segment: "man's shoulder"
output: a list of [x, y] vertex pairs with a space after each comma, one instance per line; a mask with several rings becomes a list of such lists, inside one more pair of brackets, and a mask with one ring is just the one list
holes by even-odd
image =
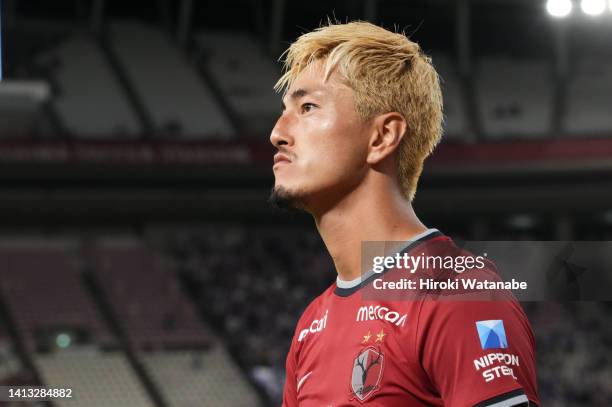
[[321, 311], [325, 311], [328, 302], [330, 298], [333, 294], [336, 284], [332, 283], [329, 287], [320, 294], [313, 299], [309, 303], [304, 310], [298, 322], [298, 326], [305, 322], [309, 322], [310, 317], [319, 315]]

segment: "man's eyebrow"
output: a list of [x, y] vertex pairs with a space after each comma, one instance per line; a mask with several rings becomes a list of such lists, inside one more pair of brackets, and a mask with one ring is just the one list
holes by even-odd
[[[290, 93], [288, 98], [294, 101], [303, 97], [309, 94], [310, 92], [308, 89], [304, 88], [298, 88]], [[285, 104], [283, 100], [282, 105], [283, 111], [285, 108]]]
[[299, 88], [295, 90], [290, 94], [290, 99], [295, 100], [303, 97], [309, 94], [309, 90], [303, 88]]

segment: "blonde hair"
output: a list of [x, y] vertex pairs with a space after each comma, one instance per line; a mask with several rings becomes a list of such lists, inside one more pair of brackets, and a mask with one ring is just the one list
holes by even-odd
[[367, 22], [356, 21], [345, 24], [332, 23], [300, 36], [284, 54], [284, 73], [275, 85], [276, 90], [286, 92], [298, 75], [314, 61], [324, 60], [325, 81], [337, 67], [342, 80], [354, 91], [355, 109], [364, 121], [385, 112], [397, 112], [403, 115], [407, 124], [407, 130], [398, 148], [397, 160], [398, 180], [404, 196], [412, 202], [425, 158], [431, 153], [442, 136], [442, 98], [438, 76], [428, 56], [424, 55], [418, 44], [410, 40], [402, 33], [394, 33]]

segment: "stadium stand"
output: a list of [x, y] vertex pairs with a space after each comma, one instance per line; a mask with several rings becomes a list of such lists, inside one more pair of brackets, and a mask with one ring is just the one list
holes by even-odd
[[[201, 323], [193, 305], [182, 292], [176, 277], [159, 264], [139, 239], [103, 235], [90, 246], [90, 240], [58, 237], [7, 237], [0, 241], [0, 293], [3, 305], [12, 317], [20, 340], [40, 377], [40, 384], [24, 365], [16, 353], [4, 322], [0, 318], [0, 384], [41, 385], [72, 388], [78, 405], [95, 407], [116, 406], [160, 406], [148, 387], [154, 385], [162, 395], [163, 405], [181, 407], [201, 405], [258, 406], [259, 399], [241, 370], [236, 366], [223, 347]], [[100, 290], [88, 286], [86, 275], [98, 282]], [[54, 406], [71, 406], [75, 401], [55, 400]], [[113, 312], [106, 316], [103, 301]], [[127, 342], [113, 336], [125, 335]], [[117, 333], [116, 324], [124, 328]]]
[[611, 309], [610, 303], [576, 302], [563, 304], [555, 303], [530, 303], [524, 304], [535, 331], [537, 345], [539, 388], [542, 405], [587, 407], [612, 405], [612, 393], [609, 385], [612, 381], [612, 356], [609, 351], [612, 346], [612, 327], [607, 323]]
[[221, 334], [229, 349], [252, 379], [257, 382], [272, 400], [277, 400], [282, 383], [285, 358], [297, 319], [310, 299], [329, 285], [333, 279], [333, 267], [327, 254], [323, 251], [320, 239], [313, 231], [300, 228], [244, 228], [227, 224], [225, 227], [203, 227], [199, 230], [150, 232], [158, 236], [163, 255], [167, 258], [166, 264], [181, 277], [187, 286], [193, 290], [192, 295], [201, 311]]
[[4, 382], [8, 378], [15, 374], [19, 370], [16, 367], [15, 359], [10, 344], [10, 339], [6, 335], [5, 331], [0, 331], [0, 382]]
[[45, 240], [8, 238], [0, 242], [0, 263], [4, 266], [0, 267], [0, 289], [8, 304], [9, 312], [14, 315], [18, 331], [28, 351], [47, 349], [52, 346], [56, 335], [60, 332], [70, 331], [79, 342], [111, 345], [114, 341], [108, 330], [104, 326], [95, 306], [85, 290], [76, 267], [75, 260], [76, 241], [67, 239]]
[[589, 58], [577, 60], [575, 70], [570, 78], [567, 91], [567, 111], [563, 118], [562, 127], [565, 133], [578, 136], [601, 135], [608, 135], [612, 129], [612, 84], [612, 66], [609, 60]]
[[53, 102], [54, 107], [60, 117], [67, 132], [81, 139], [106, 139], [129, 140], [139, 136], [143, 130], [109, 64], [96, 41], [89, 36], [77, 34], [66, 39], [55, 47], [40, 54], [37, 58], [40, 64], [52, 65], [50, 76], [59, 90]]
[[[122, 405], [139, 406], [156, 406], [141, 375], [147, 375], [168, 406], [189, 407], [202, 404], [232, 406], [260, 405], [246, 377], [257, 383], [273, 403], [278, 401], [282, 387], [284, 359], [295, 324], [305, 305], [334, 280], [333, 266], [316, 233], [309, 228], [213, 224], [189, 229], [150, 229], [146, 237], [102, 236], [83, 242], [65, 238], [46, 239], [15, 237], [0, 241], [0, 295], [44, 385], [55, 386], [71, 383], [80, 405], [98, 407]], [[536, 335], [541, 398], [543, 404], [561, 406], [569, 399], [577, 407], [612, 404], [608, 383], [612, 380], [611, 362], [608, 350], [612, 347], [612, 329], [605, 322], [610, 311], [609, 303], [559, 303], [524, 303]], [[109, 334], [98, 318], [100, 304], [92, 290], [84, 289], [78, 270], [93, 272], [113, 313], [109, 316], [122, 327], [144, 372], [139, 372], [121, 342], [110, 349], [102, 338]], [[5, 325], [0, 323], [0, 383], [38, 384], [16, 353]], [[60, 330], [71, 333], [75, 343], [61, 345], [54, 340]], [[220, 339], [199, 322], [193, 304], [218, 332]], [[179, 310], [174, 323], [163, 326], [169, 311]], [[226, 344], [244, 371], [237, 367], [224, 349]], [[524, 239], [535, 239], [525, 231]], [[56, 402], [57, 407], [72, 403]], [[589, 370], [588, 378], [580, 374]]]
[[[194, 289], [193, 297], [221, 335], [243, 367], [274, 403], [279, 403], [283, 379], [284, 360], [295, 325], [305, 305], [331, 283], [334, 277], [333, 267], [319, 239], [311, 229], [253, 226], [243, 228], [233, 225], [217, 225], [198, 229], [154, 231], [163, 243], [163, 254], [169, 258], [168, 264]], [[566, 400], [579, 400], [571, 405], [581, 407], [612, 404], [612, 395], [607, 384], [611, 379], [609, 350], [612, 345], [612, 330], [605, 322], [611, 305], [603, 303], [581, 303], [551, 304], [543, 302], [523, 303], [536, 334], [542, 405], [566, 406]], [[584, 389], [575, 376], [584, 371], [594, 372]], [[520, 236], [528, 240], [537, 238], [525, 232]], [[468, 233], [464, 238], [471, 239]], [[491, 235], [483, 238], [495, 238]]]
[[[0, 318], [0, 386], [35, 386], [40, 385], [33, 373], [30, 369], [26, 367], [16, 351], [14, 344], [8, 332], [6, 321]], [[17, 401], [13, 402], [3, 401], [0, 403], [4, 407], [39, 407], [40, 403], [25, 401]]]
[[199, 76], [195, 67], [168, 38], [160, 28], [137, 22], [119, 21], [110, 24], [110, 33], [112, 48], [129, 78], [155, 127], [154, 131], [165, 138], [190, 139], [227, 139], [234, 134], [233, 124], [228, 120], [211, 93]]
[[219, 343], [205, 351], [196, 350], [188, 351], [166, 351], [141, 353], [140, 357], [151, 374], [156, 385], [160, 388], [169, 407], [193, 407], [202, 405], [219, 406], [259, 406], [260, 402], [245, 378], [244, 374], [234, 365], [229, 356]]
[[[208, 342], [208, 334], [196, 315], [194, 307], [183, 294], [177, 280], [158, 264], [157, 258], [136, 239], [118, 237], [101, 240], [91, 254], [93, 262], [93, 269], [114, 313], [122, 323], [130, 344], [136, 349], [185, 348], [205, 347]], [[146, 285], [142, 282], [146, 277]]]
[[493, 139], [512, 137], [520, 137], [529, 138], [545, 136], [551, 131], [553, 107], [553, 85], [549, 67], [545, 62], [534, 60], [524, 60], [520, 61], [509, 59], [488, 57], [479, 61], [474, 79], [479, 116], [484, 132], [488, 138]]
[[[89, 34], [50, 32], [48, 41], [40, 41], [41, 33], [19, 34], [24, 46], [12, 48], [18, 63], [12, 75], [18, 78], [48, 80], [51, 91], [51, 106], [62, 131], [80, 139], [91, 140], [132, 140], [143, 135], [177, 141], [230, 139], [236, 137], [257, 137], [269, 133], [279, 112], [280, 96], [274, 92], [273, 86], [279, 75], [280, 66], [251, 34], [233, 31], [197, 31], [192, 38], [192, 46], [186, 50], [173, 43], [162, 28], [136, 21], [115, 21], [109, 25], [109, 39], [96, 39]], [[474, 128], [479, 127], [485, 139], [534, 138], [551, 135], [558, 121], [563, 134], [577, 136], [604, 136], [612, 129], [610, 95], [612, 91], [612, 72], [606, 59], [591, 57], [579, 59], [570, 73], [563, 93], [558, 89], [548, 63], [542, 60], [482, 57], [465, 83], [458, 74], [455, 61], [446, 54], [434, 52], [433, 60], [441, 76], [445, 102], [445, 139], [451, 141], [474, 141]], [[57, 124], [51, 123], [45, 105], [28, 98], [2, 100], [8, 88], [4, 87], [0, 93], [0, 138], [52, 134]], [[473, 89], [478, 127], [472, 121], [468, 89]], [[144, 123], [139, 108], [147, 118]], [[557, 113], [556, 105], [564, 107]]]
[[0, 139], [21, 139], [33, 137], [44, 137], [52, 135], [52, 126], [49, 120], [47, 109], [51, 91], [48, 82], [40, 80], [36, 81], [30, 80], [4, 80], [0, 89]]
[[5, 383], [18, 375], [22, 368], [19, 358], [15, 355], [11, 340], [2, 321], [0, 319], [0, 383]]
[[444, 140], [457, 141], [469, 139], [469, 123], [466, 106], [466, 96], [461, 83], [461, 80], [451, 59], [445, 55], [442, 54], [432, 55], [432, 60], [440, 76], [442, 89], [444, 97]]
[[[41, 2], [2, 1], [2, 82], [0, 86], [0, 163], [3, 167], [6, 228], [43, 228], [35, 237], [0, 235], [0, 385], [69, 386], [75, 390], [75, 401], [55, 401], [51, 406], [130, 406], [167, 407], [280, 405], [285, 359], [297, 320], [309, 302], [335, 280], [334, 266], [314, 228], [276, 225], [277, 218], [246, 206], [264, 195], [262, 184], [271, 181], [269, 134], [280, 111], [281, 97], [272, 90], [282, 68], [273, 52], [323, 21], [318, 18], [330, 14], [329, 2], [315, 2], [304, 8], [285, 2], [219, 2], [161, 1], [152, 7], [117, 0]], [[572, 15], [566, 24], [559, 20], [526, 43], [521, 35], [543, 27], [541, 17], [533, 18], [533, 2], [496, 2], [447, 2], [342, 2], [333, 12], [339, 19], [376, 18], [389, 27], [405, 27], [432, 57], [443, 84], [446, 141], [481, 144], [443, 146], [449, 155], [421, 186], [440, 197], [433, 219], [422, 218], [460, 240], [560, 240], [561, 232], [584, 241], [612, 240], [612, 212], [603, 180], [610, 170], [607, 140], [585, 140], [612, 136], [612, 60], [610, 56], [610, 12], [595, 19]], [[612, 346], [611, 303], [580, 302], [523, 304], [535, 332], [541, 405], [555, 407], [612, 406]], [[502, 191], [518, 198], [498, 209], [487, 199]], [[444, 192], [462, 189], [459, 201], [474, 203], [466, 212]], [[580, 189], [575, 198], [559, 205], [548, 197]], [[100, 203], [114, 198], [127, 205], [114, 212]], [[473, 70], [461, 73], [452, 55], [459, 55]], [[42, 406], [38, 403], [0, 403], [4, 406]], [[119, 229], [108, 232], [97, 229], [108, 222]], [[583, 214], [582, 200], [596, 209]], [[179, 226], [171, 227], [148, 224], [171, 221]], [[557, 136], [584, 138], [579, 140], [551, 140]], [[69, 238], [53, 234], [68, 227]], [[499, 169], [488, 166], [500, 157]], [[524, 163], [516, 156], [532, 156]], [[208, 223], [193, 226], [196, 218]]]
[[105, 352], [89, 347], [74, 348], [38, 355], [35, 360], [45, 384], [52, 387], [69, 387], [74, 389], [74, 400], [68, 400], [57, 399], [53, 403], [59, 407], [75, 405], [75, 401], [81, 406], [104, 407], [128, 406], [141, 407], [150, 407], [154, 406], [123, 354], [118, 352]]
[[[8, 35], [12, 40], [2, 42], [3, 60], [3, 76], [0, 88], [0, 138], [4, 141], [50, 138], [57, 136], [57, 130], [48, 107], [52, 96], [52, 87], [49, 80], [53, 67], [42, 63], [36, 59], [38, 55], [48, 49], [55, 47], [66, 35], [55, 30], [29, 30], [16, 27]], [[10, 64], [5, 62], [10, 54]]]
[[200, 59], [227, 100], [240, 119], [245, 132], [247, 136], [269, 133], [280, 111], [280, 96], [274, 92], [273, 87], [279, 76], [279, 64], [274, 63], [274, 58], [264, 53], [261, 45], [246, 33], [226, 32], [200, 32], [195, 35], [194, 42]]

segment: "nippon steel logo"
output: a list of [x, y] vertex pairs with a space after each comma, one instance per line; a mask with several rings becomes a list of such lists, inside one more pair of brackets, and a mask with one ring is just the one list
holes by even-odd
[[485, 320], [483, 321], [477, 321], [476, 326], [482, 349], [484, 350], [491, 349], [504, 349], [508, 348], [508, 344], [503, 322], [503, 320]]

